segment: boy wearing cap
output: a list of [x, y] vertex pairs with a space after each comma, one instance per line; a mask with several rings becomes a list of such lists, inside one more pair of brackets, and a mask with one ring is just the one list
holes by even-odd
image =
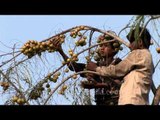
[[[129, 104], [136, 105], [148, 105], [149, 103], [149, 92], [151, 88], [152, 81], [152, 76], [154, 72], [154, 67], [152, 59], [152, 56], [149, 50], [151, 36], [147, 29], [145, 28], [139, 27], [137, 31], [136, 30], [136, 29], [131, 30], [127, 37], [130, 42], [130, 46], [131, 52], [126, 58], [116, 65], [109, 65], [108, 67], [104, 66], [100, 67], [98, 66], [93, 62], [89, 62], [87, 65], [87, 69], [89, 70], [98, 72], [101, 75], [105, 77], [109, 77], [114, 78], [124, 77], [123, 79], [124, 81], [121, 86], [120, 91], [118, 104], [121, 105], [125, 105]], [[138, 34], [138, 37], [134, 37], [137, 36]]]

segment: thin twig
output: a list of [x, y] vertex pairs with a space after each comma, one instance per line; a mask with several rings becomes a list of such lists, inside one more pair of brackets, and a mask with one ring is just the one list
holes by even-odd
[[64, 83], [75, 75], [81, 74], [84, 73], [89, 73], [93, 74], [100, 75], [99, 73], [91, 71], [80, 71], [82, 72], [78, 72], [73, 74], [62, 80], [62, 82], [56, 86], [54, 90], [52, 91], [51, 92], [47, 98], [44, 103], [45, 106], [47, 102], [56, 90]]
[[152, 105], [158, 105], [160, 101], [160, 87], [159, 85], [156, 91], [156, 93], [153, 100]]
[[0, 66], [1, 67], [13, 60], [21, 54], [22, 53], [20, 53], [16, 55], [12, 58], [2, 63]]
[[[0, 57], [8, 55], [12, 55], [13, 52], [8, 53], [2, 54], [1, 53]], [[16, 51], [13, 53], [17, 53], [21, 51], [18, 51], [20, 50]]]
[[25, 100], [27, 104], [28, 105], [30, 104], [28, 103], [30, 102], [26, 101], [26, 99], [22, 92], [15, 86], [5, 74], [0, 70], [0, 72], [3, 76], [15, 89]]

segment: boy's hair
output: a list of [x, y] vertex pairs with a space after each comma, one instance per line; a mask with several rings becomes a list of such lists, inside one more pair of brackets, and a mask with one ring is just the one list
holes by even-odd
[[130, 42], [131, 43], [134, 41], [139, 39], [139, 37], [142, 41], [145, 48], [149, 48], [151, 41], [151, 36], [149, 32], [146, 28], [140, 27], [137, 29], [131, 29], [127, 36], [126, 35], [127, 38]]

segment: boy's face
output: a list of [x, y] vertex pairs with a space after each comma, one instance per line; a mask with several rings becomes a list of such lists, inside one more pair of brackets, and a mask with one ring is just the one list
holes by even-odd
[[99, 46], [99, 52], [102, 57], [112, 57], [113, 55], [114, 50], [110, 45], [109, 43], [105, 43], [107, 44], [103, 44]]

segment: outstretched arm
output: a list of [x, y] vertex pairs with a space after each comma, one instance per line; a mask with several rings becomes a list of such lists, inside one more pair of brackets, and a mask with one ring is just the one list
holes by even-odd
[[141, 57], [139, 53], [136, 52], [138, 51], [133, 51], [133, 52], [129, 54], [127, 58], [120, 62], [119, 64], [115, 65], [109, 65], [108, 67], [104, 66], [100, 67], [96, 66], [95, 63], [91, 62], [88, 64], [87, 65], [87, 69], [90, 70], [95, 71], [99, 73], [101, 74], [99, 75], [110, 77], [116, 78], [123, 77], [137, 66], [143, 64], [141, 63], [145, 61], [143, 61], [144, 59], [142, 55]]
[[[85, 68], [85, 64], [82, 63], [70, 62], [71, 63], [67, 63], [67, 65], [71, 71], [80, 72], [78, 71], [83, 71]], [[61, 47], [61, 45], [57, 51], [61, 54], [62, 58], [63, 56], [64, 61], [67, 61], [68, 57], [69, 58], [63, 51]], [[80, 73], [81, 77], [85, 77], [85, 74], [81, 74]]]

